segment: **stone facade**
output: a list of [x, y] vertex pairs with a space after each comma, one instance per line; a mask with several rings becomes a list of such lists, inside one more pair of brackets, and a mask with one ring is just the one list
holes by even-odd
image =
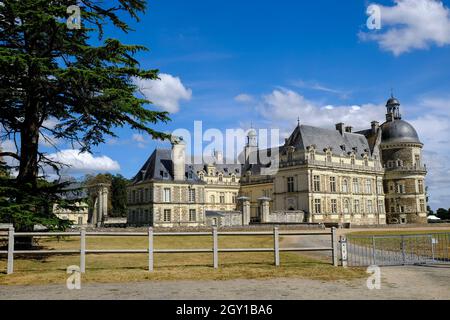
[[[182, 141], [174, 142], [172, 150], [156, 150], [128, 187], [128, 224], [133, 225], [151, 225], [167, 227], [182, 226], [227, 225], [259, 223], [307, 222], [312, 223], [349, 223], [359, 225], [382, 225], [388, 223], [426, 223], [425, 167], [422, 163], [422, 144], [419, 140], [417, 133], [411, 125], [401, 119], [398, 100], [392, 98], [387, 101], [386, 122], [381, 125], [374, 120], [369, 129], [352, 133], [352, 128], [341, 123], [336, 124], [335, 129], [326, 129], [298, 124], [284, 144], [273, 149], [258, 150], [257, 137], [255, 129], [249, 131], [247, 143], [241, 155], [242, 165], [224, 165], [221, 154], [215, 154], [216, 162], [200, 165], [186, 165]], [[262, 155], [270, 160], [270, 165], [276, 164], [276, 170], [269, 171], [266, 164], [258, 162]]]

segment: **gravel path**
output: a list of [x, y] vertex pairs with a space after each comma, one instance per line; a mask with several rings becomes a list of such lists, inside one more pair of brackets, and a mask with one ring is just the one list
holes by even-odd
[[0, 286], [0, 299], [162, 299], [166, 300], [177, 299], [192, 299], [197, 300], [220, 299], [230, 300], [249, 299], [275, 300], [282, 299], [421, 299], [450, 299], [450, 266], [414, 266], [410, 267], [388, 267], [382, 268], [382, 284], [380, 290], [369, 290], [366, 286], [366, 279], [347, 281], [336, 281], [328, 282], [313, 280], [290, 278], [263, 280], [200, 281], [168, 281], [110, 284], [83, 284], [81, 290], [67, 290], [65, 284], [57, 285], [33, 286]]

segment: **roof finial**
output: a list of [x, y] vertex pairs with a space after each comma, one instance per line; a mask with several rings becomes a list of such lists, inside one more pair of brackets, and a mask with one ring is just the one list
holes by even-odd
[[253, 121], [251, 121], [251, 129], [253, 129]]
[[300, 120], [299, 116], [297, 120], [298, 126], [300, 126]]
[[393, 89], [391, 86], [391, 98], [394, 98]]

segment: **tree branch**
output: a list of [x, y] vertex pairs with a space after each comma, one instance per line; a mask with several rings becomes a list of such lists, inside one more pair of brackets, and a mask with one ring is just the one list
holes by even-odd
[[15, 153], [11, 152], [0, 152], [0, 157], [10, 157], [14, 158], [19, 161], [20, 161], [20, 156]]

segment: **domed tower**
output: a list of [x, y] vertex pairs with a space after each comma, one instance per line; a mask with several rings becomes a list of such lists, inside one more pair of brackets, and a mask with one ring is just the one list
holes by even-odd
[[381, 125], [382, 135], [380, 147], [382, 162], [385, 169], [384, 185], [385, 197], [385, 205], [387, 216], [387, 222], [392, 224], [419, 223], [427, 223], [427, 218], [426, 207], [427, 209], [425, 184], [426, 168], [422, 161], [422, 149], [423, 145], [420, 141], [417, 133], [413, 126], [407, 122], [401, 119], [400, 108], [400, 103], [395, 97], [391, 96], [386, 105], [387, 111], [385, 123]]
[[249, 159], [250, 155], [256, 151], [257, 151], [258, 145], [258, 139], [257, 134], [255, 129], [251, 128], [248, 133], [246, 145], [244, 150], [245, 154], [245, 163], [250, 163], [254, 164], [256, 159]]

